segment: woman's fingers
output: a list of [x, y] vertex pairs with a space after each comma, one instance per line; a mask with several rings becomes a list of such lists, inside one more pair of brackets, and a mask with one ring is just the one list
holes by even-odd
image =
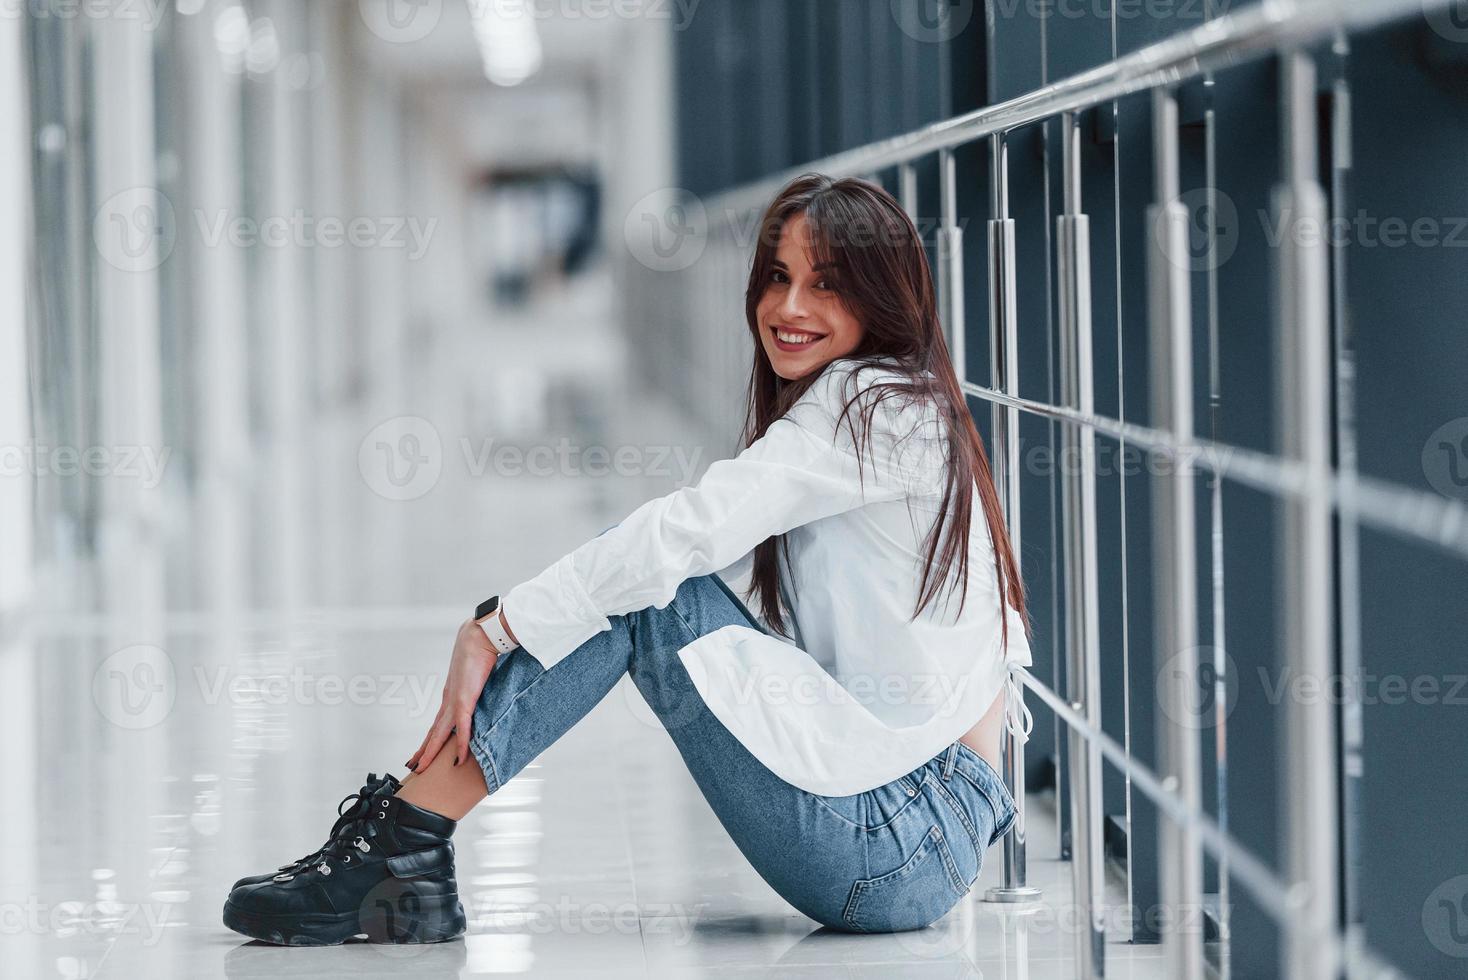
[[454, 737], [453, 761], [456, 766], [469, 757], [473, 713], [489, 673], [493, 668], [496, 659], [484, 633], [469, 622], [459, 629], [439, 710], [427, 736], [407, 764], [412, 771], [421, 772], [429, 769], [450, 738]]
[[456, 746], [455, 765], [460, 764], [469, 757], [469, 736], [472, 724], [472, 710], [465, 710], [455, 727], [456, 735]]
[[423, 754], [420, 758], [416, 771], [424, 771], [431, 767], [438, 754], [450, 736], [450, 729], [446, 721], [435, 726], [431, 733]]
[[416, 769], [417, 760], [421, 755], [426, 744], [427, 735], [424, 739], [406, 762], [405, 767], [411, 771]]
[[419, 768], [420, 760], [432, 737], [434, 730], [442, 719], [445, 708], [441, 705], [434, 720], [420, 745], [410, 758], [405, 765], [409, 770], [415, 771]]
[[423, 771], [428, 769], [449, 737], [451, 727], [447, 714], [441, 711], [429, 733], [421, 750], [414, 771]]

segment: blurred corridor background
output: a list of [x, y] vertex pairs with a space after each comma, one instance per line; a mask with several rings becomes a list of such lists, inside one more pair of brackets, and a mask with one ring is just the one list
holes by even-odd
[[[0, 714], [11, 791], [0, 837], [0, 951], [5, 975], [30, 978], [401, 975], [828, 976], [1147, 977], [1337, 976], [1303, 967], [1290, 915], [1323, 914], [1352, 976], [1468, 976], [1468, 700], [1462, 638], [1468, 629], [1468, 343], [1468, 9], [1458, 0], [1022, 3], [922, 0], [17, 0], [0, 4]], [[1054, 705], [1031, 695], [1036, 732], [1006, 776], [1027, 786], [1026, 847], [991, 848], [975, 891], [938, 928], [886, 938], [832, 935], [795, 913], [742, 860], [627, 681], [576, 730], [466, 820], [457, 844], [470, 936], [444, 948], [284, 950], [243, 943], [218, 922], [228, 882], [306, 852], [366, 769], [400, 771], [434, 716], [455, 628], [473, 608], [737, 449], [751, 349], [742, 304], [755, 214], [785, 177], [814, 162], [880, 181], [907, 205], [928, 245], [974, 418], [1003, 469], [1035, 625], [1033, 675], [1242, 849], [1236, 864], [1182, 835], [1114, 758], [1075, 751]], [[1154, 444], [1182, 412], [1213, 456], [1185, 486], [1185, 532], [1156, 534], [1182, 505], [1161, 491]], [[1278, 499], [1317, 503], [1326, 533], [1303, 558]], [[1318, 184], [1325, 227], [1302, 228], [1277, 190]], [[1063, 412], [1099, 417], [1096, 452], [1078, 469]], [[1025, 99], [1058, 101], [1089, 71], [1106, 95], [1028, 118]], [[1171, 403], [1155, 357], [1184, 338], [1182, 391]], [[1321, 689], [1298, 686], [1308, 644], [1330, 667]], [[1181, 264], [1182, 293], [1158, 289], [1159, 254]], [[1321, 346], [1295, 345], [1296, 316], [1319, 319]], [[1179, 927], [1176, 887], [1199, 895], [1195, 922]], [[1161, 203], [1180, 221], [1169, 241], [1150, 207]], [[1094, 805], [1071, 798], [1088, 770]], [[1158, 334], [1159, 301], [1181, 332]], [[1200, 957], [1176, 960], [1180, 931]], [[1313, 427], [1322, 459], [1298, 448]]]
[[[213, 610], [226, 603], [252, 609], [445, 605], [521, 575], [553, 549], [620, 515], [620, 502], [670, 487], [613, 479], [555, 481], [548, 469], [588, 466], [583, 453], [613, 435], [619, 410], [669, 415], [666, 399], [629, 399], [646, 381], [624, 338], [628, 250], [605, 248], [606, 226], [641, 196], [671, 183], [670, 34], [659, 19], [542, 17], [472, 17], [466, 3], [354, 3], [120, 5], [106, 17], [39, 15], [27, 20], [36, 238], [32, 411], [37, 446], [108, 446], [107, 458], [71, 479], [37, 479], [32, 563], [47, 578], [38, 595], [105, 609]], [[545, 478], [497, 479], [504, 449], [561, 442], [570, 450], [523, 464]], [[39, 455], [33, 466], [51, 475], [56, 459]]]

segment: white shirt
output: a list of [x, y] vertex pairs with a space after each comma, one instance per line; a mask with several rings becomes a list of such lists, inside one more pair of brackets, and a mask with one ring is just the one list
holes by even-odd
[[923, 541], [940, 508], [946, 465], [941, 421], [933, 404], [903, 406], [901, 394], [882, 401], [873, 415], [860, 473], [848, 423], [836, 420], [847, 398], [862, 388], [850, 415], [858, 421], [876, 380], [898, 376], [882, 363], [853, 372], [858, 360], [841, 358], [829, 365], [790, 410], [738, 456], [712, 463], [698, 482], [641, 505], [617, 525], [568, 554], [504, 595], [505, 616], [521, 645], [547, 669], [610, 624], [608, 617], [668, 605], [685, 579], [712, 573], [736, 580], [752, 567], [753, 548], [774, 534], [787, 534], [792, 566], [781, 570], [784, 594], [793, 614], [793, 642], [746, 625], [725, 625], [682, 646], [678, 655], [710, 710], [761, 763], [787, 782], [818, 795], [845, 797], [883, 785], [927, 762], [970, 729], [1004, 689], [1007, 727], [1025, 741], [1032, 722], [1012, 669], [1033, 664], [1021, 617], [1009, 605], [1008, 649], [1001, 647], [1000, 608], [988, 528], [975, 486], [968, 552], [968, 587], [962, 611], [944, 587], [912, 623], [922, 572]]

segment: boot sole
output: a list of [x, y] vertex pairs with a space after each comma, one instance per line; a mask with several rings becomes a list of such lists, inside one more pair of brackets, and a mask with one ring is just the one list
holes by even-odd
[[368, 942], [387, 944], [411, 944], [444, 942], [460, 937], [466, 930], [466, 917], [457, 896], [441, 896], [425, 900], [415, 914], [361, 915], [355, 913], [292, 915], [263, 915], [239, 909], [227, 901], [224, 906], [223, 923], [233, 931], [262, 942], [286, 946], [336, 946], [358, 936], [365, 936]]

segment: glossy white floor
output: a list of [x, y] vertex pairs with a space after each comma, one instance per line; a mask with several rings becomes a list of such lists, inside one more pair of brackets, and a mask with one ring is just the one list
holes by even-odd
[[[456, 433], [524, 444], [574, 430], [576, 443], [630, 446], [651, 456], [667, 447], [696, 453], [671, 406], [649, 414], [649, 399], [591, 397], [591, 411], [510, 423], [505, 409], [530, 402], [533, 392], [465, 408], [459, 386], [443, 384], [333, 433], [326, 422], [302, 479], [258, 479], [231, 501], [189, 502], [198, 514], [232, 514], [236, 528], [203, 525], [152, 551], [137, 538], [100, 565], [79, 602], [102, 614], [69, 612], [70, 590], [47, 584], [40, 614], [0, 644], [0, 741], [7, 755], [0, 856], [0, 975], [22, 979], [527, 975], [643, 977], [731, 975], [1073, 977], [1068, 865], [1058, 862], [1051, 798], [1030, 798], [1031, 882], [1043, 889], [1043, 903], [1026, 911], [983, 903], [982, 892], [1002, 877], [1002, 852], [992, 848], [975, 892], [936, 928], [893, 936], [854, 936], [824, 931], [789, 907], [747, 866], [688, 777], [669, 739], [625, 680], [581, 725], [464, 821], [457, 836], [460, 883], [471, 926], [465, 940], [437, 946], [282, 949], [246, 942], [219, 922], [228, 883], [306, 853], [325, 837], [339, 799], [355, 790], [368, 770], [398, 773], [434, 714], [453, 628], [473, 602], [536, 571], [647, 499], [684, 481], [676, 455], [629, 477], [531, 475], [474, 463]], [[369, 474], [358, 449], [378, 447], [362, 430], [398, 414], [431, 418], [442, 442], [435, 481], [419, 494]], [[1126, 944], [1121, 919], [1112, 919], [1106, 971], [1112, 978], [1161, 978], [1160, 947]], [[317, 600], [291, 607], [260, 601], [205, 613], [200, 596], [218, 595], [220, 574], [253, 596], [293, 595], [299, 581]], [[1125, 909], [1125, 890], [1112, 881], [1109, 902]]]
[[[773, 971], [786, 975], [1072, 977], [1068, 865], [1057, 861], [1050, 797], [1031, 797], [1031, 876], [1045, 896], [1039, 908], [1022, 912], [982, 902], [983, 889], [1002, 880], [1002, 853], [991, 848], [976, 891], [935, 928], [890, 936], [850, 936], [823, 930], [785, 904], [745, 863], [688, 777], [671, 742], [626, 681], [575, 730], [464, 820], [456, 837], [462, 895], [471, 924], [464, 942], [399, 949], [362, 944], [326, 949], [284, 949], [246, 942], [220, 925], [219, 912], [229, 881], [306, 853], [326, 834], [337, 799], [355, 789], [367, 768], [397, 772], [436, 706], [436, 651], [443, 632], [307, 630], [260, 636], [252, 653], [231, 666], [212, 655], [209, 640], [176, 638], [170, 653], [180, 683], [171, 711], [156, 727], [129, 729], [96, 719], [85, 672], [31, 665], [51, 697], [56, 768], [32, 792], [11, 782], [4, 847], [6, 976], [156, 978], [529, 974], [539, 976], [711, 976]], [[1159, 947], [1130, 946], [1118, 938], [1108, 948], [1108, 975], [1123, 978], [1162, 977]], [[77, 647], [46, 641], [33, 655], [54, 665], [91, 660]], [[376, 703], [352, 704], [351, 685], [375, 692]], [[240, 677], [264, 682], [260, 701]], [[273, 688], [308, 692], [277, 699]]]

